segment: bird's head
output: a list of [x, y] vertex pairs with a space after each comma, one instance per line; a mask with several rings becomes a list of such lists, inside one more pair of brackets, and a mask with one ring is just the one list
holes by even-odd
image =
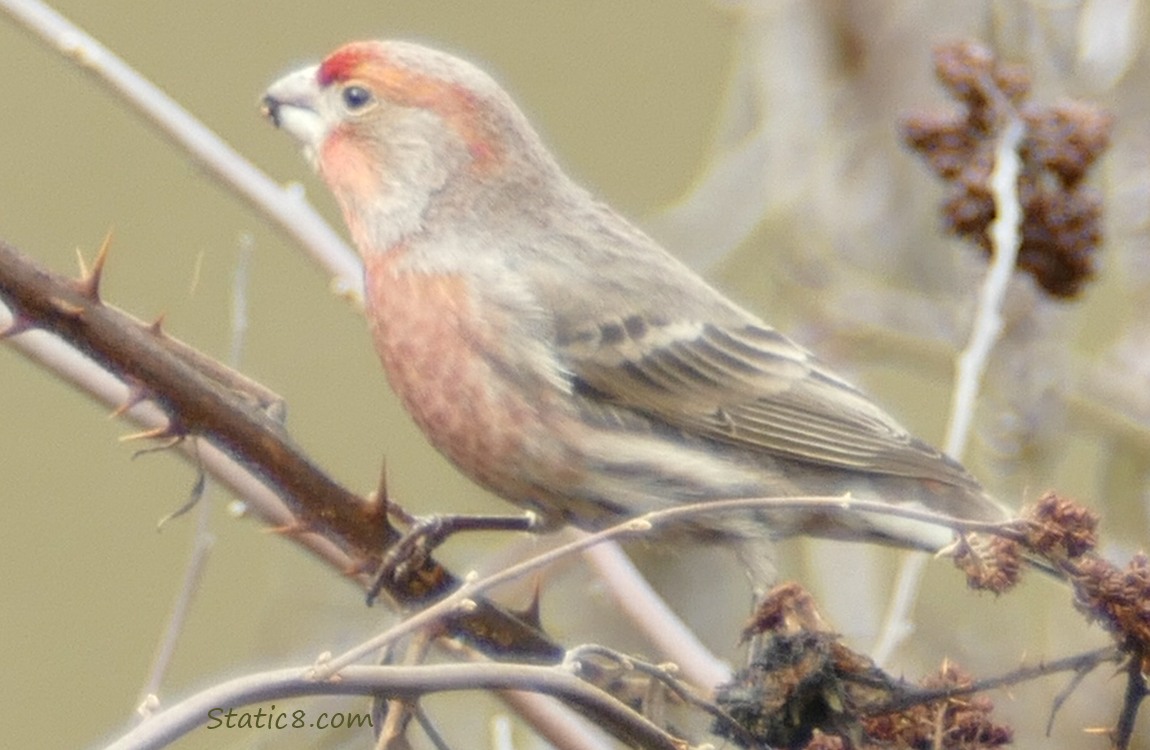
[[404, 42], [372, 41], [351, 43], [336, 50], [323, 61], [288, 74], [269, 87], [262, 100], [264, 115], [275, 125], [292, 135], [339, 201], [361, 252], [370, 247], [385, 249], [423, 226], [433, 201], [444, 211], [475, 212], [475, 202], [493, 202], [483, 194], [514, 183], [539, 182], [552, 171], [550, 160], [522, 114], [490, 76], [469, 63], [442, 52]]

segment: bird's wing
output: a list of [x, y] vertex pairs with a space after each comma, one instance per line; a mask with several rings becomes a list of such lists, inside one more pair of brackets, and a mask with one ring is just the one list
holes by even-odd
[[952, 485], [977, 487], [977, 483], [958, 464], [911, 435], [870, 400], [817, 361], [814, 356], [778, 332], [749, 318], [731, 320], [727, 324], [671, 322], [652, 316], [631, 316], [590, 327], [583, 326], [560, 344], [567, 363], [581, 392], [609, 407], [641, 413], [683, 431], [739, 447], [824, 466], [874, 473], [930, 479]]

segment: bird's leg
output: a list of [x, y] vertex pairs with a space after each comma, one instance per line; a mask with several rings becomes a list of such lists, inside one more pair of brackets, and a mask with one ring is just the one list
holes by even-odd
[[422, 567], [430, 553], [453, 535], [460, 532], [483, 531], [518, 531], [535, 532], [544, 528], [536, 514], [530, 512], [520, 515], [507, 516], [485, 515], [450, 515], [438, 514], [420, 517], [404, 517], [409, 527], [400, 539], [386, 551], [367, 594], [367, 603], [370, 607], [389, 580], [401, 580]]

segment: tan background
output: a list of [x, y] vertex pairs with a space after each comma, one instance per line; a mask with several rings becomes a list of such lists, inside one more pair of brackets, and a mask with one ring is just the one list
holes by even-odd
[[[110, 226], [116, 233], [105, 284], [105, 298], [145, 319], [164, 312], [170, 332], [218, 358], [228, 355], [231, 280], [241, 236], [254, 239], [249, 332], [241, 369], [286, 397], [292, 433], [333, 475], [354, 488], [369, 489], [386, 454], [393, 493], [413, 511], [506, 509], [470, 486], [427, 447], [387, 391], [361, 321], [299, 252], [75, 67], [0, 16], [0, 236], [59, 270], [73, 269], [75, 247], [91, 255]], [[350, 39], [377, 36], [423, 40], [476, 60], [502, 80], [573, 173], [631, 216], [646, 217], [685, 192], [706, 161], [744, 17], [702, 0], [675, 2], [346, 2], [336, 14], [322, 4], [77, 0], [55, 4], [277, 179], [304, 181], [312, 201], [343, 231], [331, 202], [286, 138], [259, 118], [256, 100], [270, 80]], [[0, 659], [0, 726], [12, 747], [83, 747], [114, 735], [130, 715], [186, 560], [193, 523], [178, 520], [156, 534], [155, 521], [183, 502], [194, 476], [185, 464], [165, 454], [130, 460], [132, 448], [115, 442], [125, 427], [104, 420], [104, 412], [8, 350], [0, 355]], [[245, 671], [310, 661], [320, 651], [353, 643], [385, 616], [363, 608], [358, 592], [293, 547], [223, 513], [224, 493], [215, 491], [217, 543], [164, 693], [168, 700]], [[1057, 656], [1103, 640], [1084, 633], [1062, 596], [1047, 589], [1025, 602], [968, 595], [951, 571], [934, 567], [927, 579], [943, 593], [922, 612], [924, 665], [956, 653], [981, 652], [969, 666], [990, 673], [1025, 656]], [[795, 328], [794, 316], [783, 316], [764, 257], [771, 241], [826, 250], [853, 243], [881, 259], [888, 236], [913, 246], [913, 231], [933, 232], [938, 220], [926, 208], [938, 195], [922, 167], [904, 154], [890, 169], [911, 177], [905, 192], [921, 202], [898, 213], [888, 232], [854, 236], [808, 229], [816, 211], [768, 214], [761, 234], [716, 270], [717, 279], [751, 305]], [[931, 39], [986, 29], [987, 10], [940, 2], [933, 10], [895, 18], [909, 51], [870, 70], [880, 147], [898, 153], [894, 128], [898, 99], [937, 101], [926, 51]], [[693, 551], [678, 555], [642, 555], [718, 652], [729, 657], [747, 592], [741, 578], [722, 554]], [[574, 569], [544, 604], [548, 627], [568, 644], [602, 636], [623, 647], [643, 647], [615, 629], [610, 606]], [[946, 375], [894, 376], [899, 364], [868, 370], [867, 385], [901, 418], [932, 441], [940, 438], [947, 399]], [[349, 736], [199, 732], [177, 747], [340, 746]], [[1037, 748], [1049, 699], [1063, 683], [1054, 680], [1013, 703], [999, 694], [1004, 713]], [[494, 703], [472, 701], [439, 713], [460, 747], [478, 746]], [[1081, 726], [1110, 721], [1117, 682], [1100, 679], [1092, 687], [1098, 711], [1084, 710], [1059, 724], [1062, 737], [1079, 739]], [[847, 607], [834, 614], [844, 633], [871, 633], [879, 611]], [[443, 558], [460, 571], [501, 540], [444, 549]], [[1058, 465], [1058, 486], [1089, 497], [1098, 477]], [[876, 578], [844, 566], [838, 575], [852, 587], [887, 586], [891, 568], [879, 566]], [[1146, 538], [1144, 511], [1124, 512], [1125, 552]], [[1105, 313], [1108, 295], [1096, 291], [1088, 304]], [[958, 613], [972, 622], [965, 630], [947, 632]], [[1091, 438], [1076, 438], [1083, 453], [1100, 450]], [[949, 275], [928, 263], [920, 278]], [[829, 355], [849, 363], [855, 352], [838, 350]], [[907, 659], [908, 675], [928, 667]], [[798, 72], [780, 68], [780, 82]]]

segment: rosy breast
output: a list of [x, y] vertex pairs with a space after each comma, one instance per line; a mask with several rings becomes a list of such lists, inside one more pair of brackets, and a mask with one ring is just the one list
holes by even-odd
[[429, 441], [475, 481], [515, 501], [534, 493], [522, 470], [526, 444], [539, 427], [539, 407], [518, 383], [512, 383], [493, 366], [487, 352], [500, 345], [500, 331], [482, 315], [463, 278], [453, 274], [430, 274], [398, 268], [404, 248], [399, 248], [367, 260], [367, 289], [370, 324], [376, 348], [394, 390]]

